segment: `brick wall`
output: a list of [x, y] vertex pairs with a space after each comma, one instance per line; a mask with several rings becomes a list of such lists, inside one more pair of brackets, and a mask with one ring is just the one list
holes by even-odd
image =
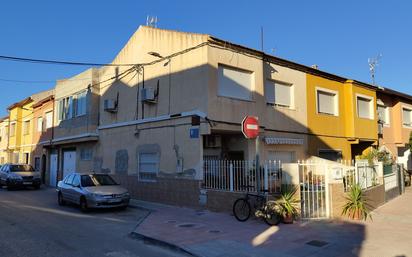
[[[332, 218], [338, 218], [342, 217], [341, 215], [343, 207], [346, 201], [345, 197], [347, 192], [344, 192], [343, 184], [339, 183], [335, 184], [329, 184], [330, 192], [331, 214]], [[364, 192], [364, 196], [368, 199], [368, 204], [371, 206], [372, 210], [376, 208], [385, 203], [385, 192], [384, 185], [379, 185], [368, 189]]]
[[134, 176], [111, 174], [115, 180], [128, 189], [132, 197], [140, 200], [156, 202], [179, 206], [192, 207], [199, 207], [200, 181], [188, 179], [164, 178], [158, 178], [157, 182], [139, 182], [138, 177]]

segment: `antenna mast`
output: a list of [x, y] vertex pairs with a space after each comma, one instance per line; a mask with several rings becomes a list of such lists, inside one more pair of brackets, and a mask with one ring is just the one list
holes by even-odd
[[147, 15], [146, 26], [153, 27], [153, 28], [157, 28], [157, 24], [158, 20], [157, 16], [151, 16]]
[[368, 58], [369, 68], [371, 75], [372, 81], [372, 85], [375, 86], [376, 86], [375, 75], [376, 71], [376, 67], [380, 64], [379, 63], [380, 58], [381, 60], [382, 54], [380, 54], [377, 56], [372, 58]]

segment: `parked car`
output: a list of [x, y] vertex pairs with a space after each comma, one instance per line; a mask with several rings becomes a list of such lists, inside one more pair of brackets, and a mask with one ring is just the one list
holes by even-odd
[[7, 189], [10, 190], [17, 187], [25, 187], [30, 186], [36, 188], [34, 189], [39, 189], [41, 185], [41, 176], [39, 172], [35, 171], [31, 165], [25, 164], [4, 164], [0, 169], [0, 186], [7, 186]]
[[81, 173], [73, 173], [66, 176], [63, 180], [58, 182], [57, 188], [58, 198], [58, 204], [62, 206], [69, 202], [79, 205], [82, 211], [86, 211], [90, 208], [112, 208], [114, 207], [125, 208], [129, 205], [130, 197], [128, 190], [122, 187], [108, 174], [99, 174], [91, 173], [87, 174]]

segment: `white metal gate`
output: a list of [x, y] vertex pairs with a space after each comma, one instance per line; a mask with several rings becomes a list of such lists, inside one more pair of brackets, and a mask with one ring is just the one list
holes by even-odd
[[76, 151], [64, 151], [63, 158], [63, 178], [67, 175], [76, 171]]
[[303, 163], [299, 163], [300, 190], [301, 198], [301, 217], [305, 219], [320, 218], [328, 218], [330, 209], [329, 202], [329, 198], [328, 177], [327, 179], [328, 174], [327, 170], [328, 166], [321, 163], [316, 163], [307, 162]]
[[50, 167], [49, 184], [50, 186], [55, 187], [57, 184], [57, 167], [58, 163], [57, 161], [58, 155], [56, 154], [50, 154]]

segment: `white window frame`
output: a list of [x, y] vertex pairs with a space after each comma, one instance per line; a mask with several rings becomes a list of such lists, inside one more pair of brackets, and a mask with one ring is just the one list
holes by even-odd
[[44, 121], [43, 117], [38, 117], [37, 120], [37, 132], [43, 132], [44, 125]]
[[[45, 126], [46, 130], [53, 127], [53, 119], [54, 119], [53, 115], [53, 111], [51, 109], [50, 111], [46, 111], [45, 114]], [[48, 114], [50, 114], [50, 117], [48, 117]]]
[[[402, 108], [402, 124], [404, 128], [406, 128], [411, 129], [412, 127], [412, 107], [410, 107], [403, 105]], [[410, 111], [410, 121], [411, 121], [410, 125], [406, 125], [404, 122], [404, 110], [406, 110]]]
[[[153, 174], [157, 177], [159, 173], [160, 161], [159, 153], [155, 151], [142, 151], [138, 153], [138, 175], [139, 181], [146, 182], [157, 182], [157, 179], [152, 179], [145, 179], [141, 177], [141, 173], [150, 173], [152, 174], [151, 172], [143, 172], [139, 169], [141, 169], [141, 165], [142, 163], [155, 164], [156, 166], [156, 170]], [[155, 154], [158, 160], [156, 163], [152, 162], [142, 162], [141, 157], [142, 154]]]
[[[295, 107], [294, 90], [294, 85], [290, 83], [280, 81], [269, 78], [265, 80], [265, 88], [264, 92], [265, 96], [265, 99], [267, 103], [276, 107], [286, 108], [289, 109], [294, 109]], [[280, 85], [279, 84], [283, 86], [288, 86], [289, 88], [290, 94], [289, 92], [290, 103], [291, 104], [287, 105], [281, 103], [277, 103], [276, 100], [276, 85]], [[271, 83], [273, 88], [273, 102], [269, 101], [268, 102], [266, 88], [266, 83]]]
[[[356, 94], [356, 109], [357, 117], [361, 119], [366, 119], [373, 120], [375, 119], [374, 104], [374, 97], [369, 96], [361, 94]], [[359, 98], [366, 99], [364, 100], [369, 100], [369, 117], [360, 117], [359, 112], [358, 100]]]
[[14, 137], [16, 134], [16, 122], [12, 122], [11, 124], [10, 122], [10, 128], [9, 132], [10, 130], [9, 135], [10, 137]]
[[[315, 89], [316, 107], [316, 113], [320, 115], [331, 116], [339, 116], [339, 92], [334, 90], [329, 89], [320, 87], [316, 87]], [[334, 94], [334, 109], [335, 109], [333, 114], [329, 113], [327, 113], [319, 112], [319, 103], [318, 92], [322, 92], [330, 94]]]
[[[83, 116], [87, 114], [87, 90], [86, 90], [79, 93], [77, 93], [75, 99], [76, 99], [75, 103], [76, 109], [75, 107], [76, 111], [75, 116], [78, 117]], [[80, 107], [82, 107], [85, 109], [80, 109], [79, 107], [79, 104], [83, 104]], [[82, 110], [82, 112], [78, 111], [81, 110]], [[79, 101], [80, 100], [82, 101]]]
[[[29, 120], [23, 120], [23, 125], [22, 123], [23, 130], [22, 128], [23, 132], [22, 130], [24, 136], [32, 134], [30, 133], [31, 125], [31, 121]], [[27, 129], [26, 124], [28, 124], [28, 128]]]
[[[253, 102], [253, 96], [255, 89], [255, 79], [254, 72], [249, 70], [231, 66], [229, 65], [219, 63], [218, 65], [217, 72], [217, 94], [219, 97], [223, 97], [227, 98], [232, 99], [243, 101]], [[219, 75], [220, 73], [220, 68], [225, 69], [232, 70], [245, 73], [249, 73], [250, 75], [250, 81], [251, 85], [250, 86], [249, 95], [247, 98], [239, 97], [227, 94], [223, 92], [221, 92]]]
[[390, 107], [386, 105], [382, 104], [377, 104], [377, 109], [376, 107], [377, 115], [378, 119], [380, 119], [378, 109], [379, 107], [383, 107], [385, 109], [384, 116], [385, 116], [384, 119], [385, 119], [383, 124], [385, 127], [389, 127], [391, 122], [390, 115], [390, 109], [389, 109]]

